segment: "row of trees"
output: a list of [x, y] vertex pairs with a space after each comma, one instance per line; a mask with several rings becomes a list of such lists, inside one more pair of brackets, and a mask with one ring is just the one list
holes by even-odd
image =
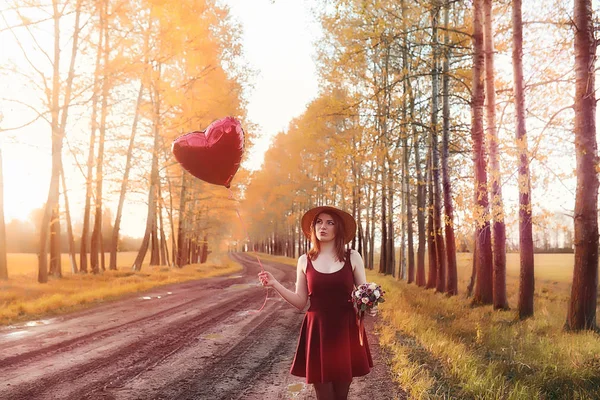
[[[520, 319], [533, 315], [534, 278], [533, 229], [541, 202], [533, 203], [533, 189], [542, 195], [549, 182], [567, 181], [572, 169], [572, 140], [564, 140], [564, 132], [575, 132], [577, 163], [577, 193], [575, 207], [575, 276], [566, 326], [570, 329], [594, 329], [597, 293], [597, 194], [593, 69], [595, 57], [591, 1], [575, 0], [576, 7], [566, 14], [566, 1], [545, 2], [544, 6], [524, 9], [529, 20], [523, 20], [523, 5], [517, 0], [502, 3], [483, 0], [460, 2], [433, 0], [423, 2], [338, 0], [321, 10], [324, 38], [320, 42], [320, 71], [324, 82], [320, 94], [290, 126], [288, 132], [279, 134], [265, 158], [264, 169], [254, 174], [246, 194], [245, 210], [250, 220], [252, 244], [279, 254], [296, 255], [305, 251], [307, 244], [298, 228], [302, 212], [315, 205], [332, 204], [351, 211], [358, 223], [358, 233], [351, 245], [364, 256], [367, 266], [427, 288], [452, 295], [458, 293], [455, 244], [470, 238], [474, 248], [473, 275], [467, 289], [476, 303], [491, 304], [497, 309], [507, 309], [506, 280], [506, 234], [504, 190], [517, 198], [513, 211], [518, 215], [521, 268], [518, 309]], [[504, 60], [502, 68], [496, 69], [496, 59]], [[575, 99], [565, 97], [575, 89]], [[510, 64], [504, 55], [510, 52]]]
[[[220, 116], [232, 115], [244, 120], [245, 106], [243, 94], [249, 72], [242, 63], [238, 28], [230, 18], [228, 10], [213, 0], [187, 0], [178, 2], [103, 0], [53, 0], [46, 3], [23, 1], [6, 2], [1, 11], [4, 23], [0, 31], [17, 44], [20, 52], [2, 63], [2, 71], [25, 83], [29, 91], [11, 93], [12, 98], [2, 100], [17, 106], [26, 104], [32, 119], [11, 125], [6, 121], [0, 126], [0, 131], [9, 132], [17, 140], [29, 128], [47, 124], [51, 146], [51, 179], [39, 230], [39, 257], [38, 282], [47, 282], [49, 275], [61, 277], [61, 231], [66, 230], [72, 271], [97, 273], [107, 268], [116, 269], [122, 218], [128, 207], [148, 206], [146, 230], [133, 269], [139, 270], [149, 249], [151, 265], [181, 265], [206, 259], [208, 241], [219, 242], [223, 225], [233, 216], [222, 212], [223, 193], [187, 176], [175, 162], [170, 151], [171, 140], [186, 132], [201, 129]], [[85, 191], [85, 201], [80, 236], [77, 240], [73, 231], [68, 193]], [[85, 175], [84, 187], [70, 187], [73, 173]], [[115, 210], [111, 230], [103, 218], [109, 204]], [[37, 101], [23, 96], [33, 90], [41, 100]], [[110, 237], [110, 246], [102, 239], [108, 230]], [[105, 260], [105, 252], [110, 252], [109, 260]]]

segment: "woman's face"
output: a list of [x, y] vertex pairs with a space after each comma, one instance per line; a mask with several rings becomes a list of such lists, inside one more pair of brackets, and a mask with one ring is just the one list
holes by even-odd
[[335, 221], [331, 215], [326, 213], [322, 213], [317, 216], [315, 223], [315, 233], [318, 240], [324, 242], [332, 241], [335, 239], [336, 229]]

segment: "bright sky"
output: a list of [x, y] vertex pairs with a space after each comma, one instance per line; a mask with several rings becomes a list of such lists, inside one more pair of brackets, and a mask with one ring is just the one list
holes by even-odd
[[[243, 46], [246, 60], [257, 73], [253, 81], [254, 87], [248, 95], [248, 116], [251, 121], [259, 125], [258, 138], [246, 166], [252, 169], [259, 169], [274, 134], [286, 129], [291, 119], [302, 114], [308, 102], [317, 95], [318, 85], [314, 60], [313, 44], [319, 36], [319, 26], [311, 15], [309, 0], [220, 0], [230, 6], [232, 15], [243, 27]], [[31, 210], [42, 206], [47, 197], [51, 165], [49, 126], [44, 122], [39, 122], [23, 130], [12, 132], [12, 138], [5, 133], [0, 133], [0, 145], [3, 157], [5, 215], [7, 222], [13, 219], [27, 220]], [[127, 235], [142, 236], [145, 224], [146, 208], [137, 204], [130, 204], [123, 218], [122, 232]], [[1, 123], [3, 128], [20, 125], [31, 119], [31, 114], [26, 105], [8, 104], [0, 100]], [[33, 103], [39, 98], [32, 90], [11, 77], [0, 76], [0, 92], [5, 94], [31, 92]], [[0, 34], [0, 50], [2, 59], [23, 57], [8, 33]], [[74, 190], [68, 194], [74, 219], [82, 212], [84, 197], [83, 190]], [[66, 171], [70, 187], [84, 187], [83, 175], [78, 171]], [[85, 162], [85, 155], [79, 155], [80, 162]], [[72, 157], [65, 148], [64, 157]]]
[[226, 4], [230, 5], [232, 14], [242, 24], [244, 31], [243, 44], [248, 62], [259, 71], [255, 81], [255, 89], [249, 98], [248, 114], [250, 119], [261, 126], [261, 137], [252, 153], [248, 168], [257, 169], [273, 135], [286, 129], [290, 120], [304, 112], [306, 104], [317, 95], [318, 83], [313, 59], [313, 43], [319, 37], [319, 26], [311, 15], [309, 0], [221, 0]]

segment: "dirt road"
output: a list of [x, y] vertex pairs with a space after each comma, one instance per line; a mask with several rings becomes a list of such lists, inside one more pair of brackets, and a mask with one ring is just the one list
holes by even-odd
[[[271, 289], [263, 311], [257, 312], [265, 300], [265, 289], [259, 286], [256, 278], [259, 268], [256, 259], [244, 254], [231, 254], [245, 268], [237, 275], [167, 286], [69, 315], [0, 329], [0, 400], [87, 399], [252, 399], [263, 400], [286, 399], [315, 399], [312, 388], [303, 383], [303, 379], [290, 376], [289, 371], [303, 314], [286, 303]], [[376, 368], [366, 377], [356, 379], [351, 388], [350, 399], [367, 399], [373, 397], [384, 399], [403, 398], [392, 382], [378, 349], [376, 336], [369, 332]], [[296, 275], [294, 269], [286, 265], [263, 262], [264, 267], [291, 288]]]

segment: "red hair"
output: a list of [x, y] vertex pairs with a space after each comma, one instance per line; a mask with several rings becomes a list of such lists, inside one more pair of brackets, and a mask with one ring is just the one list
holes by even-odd
[[327, 210], [326, 210], [316, 215], [311, 223], [310, 230], [311, 241], [312, 247], [307, 253], [311, 260], [316, 260], [320, 253], [320, 242], [316, 236], [315, 225], [316, 227], [316, 222], [320, 215], [324, 213], [332, 216], [334, 222], [335, 228], [334, 248], [334, 252], [338, 261], [344, 261], [345, 249], [345, 244], [344, 240], [346, 232], [346, 228], [342, 219], [337, 213]]

